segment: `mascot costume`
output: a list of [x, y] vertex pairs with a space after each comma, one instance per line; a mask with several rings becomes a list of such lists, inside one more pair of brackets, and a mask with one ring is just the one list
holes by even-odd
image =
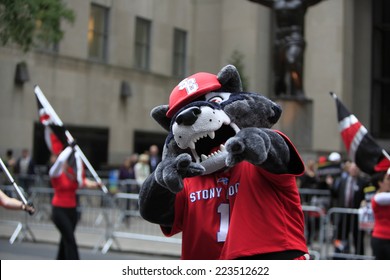
[[296, 179], [304, 170], [304, 165], [294, 146], [284, 134], [271, 128], [278, 120], [281, 114], [281, 107], [269, 99], [257, 93], [243, 92], [239, 74], [233, 65], [226, 65], [217, 75], [201, 72], [184, 79], [173, 90], [170, 96], [169, 105], [158, 106], [152, 110], [151, 115], [159, 124], [169, 132], [164, 147], [162, 160], [154, 171], [142, 185], [139, 202], [142, 217], [152, 223], [159, 224], [164, 234], [169, 237], [182, 231], [182, 259], [308, 259], [308, 252], [304, 235], [304, 221]]

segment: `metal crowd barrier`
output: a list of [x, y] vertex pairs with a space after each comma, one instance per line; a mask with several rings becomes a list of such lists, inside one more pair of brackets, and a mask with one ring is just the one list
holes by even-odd
[[[158, 225], [152, 224], [144, 220], [140, 216], [138, 206], [138, 195], [139, 187], [134, 180], [119, 181], [115, 192], [108, 196], [99, 190], [80, 189], [77, 193], [79, 205], [78, 209], [80, 217], [76, 230], [98, 235], [98, 242], [94, 245], [93, 250], [104, 254], [115, 246], [118, 250], [122, 250], [119, 242], [123, 239], [131, 239], [169, 244], [181, 244], [181, 235], [168, 238], [164, 237]], [[358, 220], [358, 209], [333, 208], [327, 209], [316, 204], [316, 198], [328, 197], [330, 193], [317, 190], [311, 190], [300, 189], [301, 196], [307, 197], [302, 200], [302, 206], [305, 222], [305, 234], [312, 259], [373, 259], [369, 244], [370, 233], [357, 231], [355, 242], [351, 230]], [[9, 240], [11, 244], [18, 240], [30, 239], [35, 242], [36, 238], [33, 231], [37, 228], [51, 230], [56, 230], [51, 220], [51, 199], [53, 195], [53, 189], [49, 187], [47, 181], [39, 179], [43, 186], [35, 186], [31, 188], [29, 198], [36, 208], [36, 212], [33, 216], [21, 211], [13, 211], [0, 208], [0, 222], [16, 227]], [[16, 197], [13, 186], [3, 184], [0, 188], [9, 195]], [[335, 240], [341, 240], [340, 247], [335, 246]], [[363, 244], [362, 251], [359, 244]], [[125, 193], [130, 190], [134, 193]], [[344, 241], [346, 245], [343, 249]]]
[[325, 225], [325, 215], [323, 209], [319, 207], [315, 206], [306, 205], [302, 205], [302, 209], [304, 214], [305, 228], [305, 234], [310, 256], [311, 254], [311, 259], [317, 260], [322, 258], [321, 257], [324, 253], [323, 249], [325, 240], [324, 235], [325, 229], [324, 231]]
[[[121, 248], [118, 240], [124, 238], [166, 243], [180, 243], [182, 238], [167, 238], [163, 237], [158, 225], [152, 224], [142, 219], [139, 213], [138, 204], [138, 193], [122, 193], [120, 192], [107, 195], [100, 190], [80, 189], [77, 192], [79, 221], [77, 225], [76, 232], [97, 234], [99, 240], [92, 249], [97, 252], [101, 247], [101, 252], [106, 253], [114, 243], [119, 251]], [[34, 229], [57, 230], [51, 220], [51, 202], [54, 192], [53, 188], [43, 187], [31, 187], [28, 198], [34, 205], [36, 209], [36, 213], [32, 216], [22, 211], [14, 211], [0, 208], [0, 224], [3, 223], [16, 227], [9, 240], [12, 245], [17, 240], [22, 241], [27, 238], [35, 243]], [[121, 191], [129, 185], [134, 186], [138, 184], [133, 180], [127, 180], [121, 183], [117, 191]], [[12, 197], [17, 197], [15, 192], [12, 186], [0, 186], [0, 188]]]
[[342, 208], [330, 208], [331, 202], [330, 190], [312, 189], [299, 189], [303, 211], [305, 218], [305, 234], [310, 252], [315, 258], [326, 259], [373, 259], [370, 244], [370, 231], [359, 230], [358, 225], [358, 209]]
[[[36, 240], [35, 236], [32, 231], [28, 223], [29, 219], [31, 218], [29, 214], [23, 211], [18, 211], [8, 210], [0, 207], [0, 222], [10, 225], [15, 227], [15, 229], [11, 235], [9, 241], [12, 245], [16, 240], [22, 240], [26, 238], [30, 238], [34, 243]], [[12, 197], [18, 198], [15, 190], [12, 185], [5, 185], [0, 188], [6, 195]]]
[[[113, 203], [120, 209], [120, 213], [113, 224], [113, 228], [99, 243], [102, 244], [101, 249], [101, 253], [106, 253], [114, 243], [119, 250], [120, 248], [118, 239], [123, 238], [166, 243], [181, 244], [181, 237], [174, 237], [168, 238], [163, 236], [159, 226], [145, 221], [140, 215], [138, 207], [138, 194], [118, 193], [113, 196]], [[97, 250], [100, 247], [96, 247], [93, 249]]]
[[300, 196], [302, 205], [318, 206], [320, 207], [329, 208], [330, 204], [331, 196], [330, 190], [320, 189], [310, 189], [300, 188], [299, 191]]
[[326, 223], [331, 231], [326, 235], [325, 250], [327, 252], [326, 259], [360, 259], [367, 260], [373, 259], [370, 243], [370, 230], [361, 230], [359, 227], [359, 213], [358, 209], [342, 208], [336, 208], [336, 207], [328, 210], [326, 217]]

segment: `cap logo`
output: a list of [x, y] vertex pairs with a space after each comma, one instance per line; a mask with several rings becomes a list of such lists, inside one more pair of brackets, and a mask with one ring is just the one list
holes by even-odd
[[179, 91], [185, 89], [188, 95], [189, 95], [196, 92], [197, 91], [199, 87], [197, 83], [195, 78], [186, 78], [178, 84]]

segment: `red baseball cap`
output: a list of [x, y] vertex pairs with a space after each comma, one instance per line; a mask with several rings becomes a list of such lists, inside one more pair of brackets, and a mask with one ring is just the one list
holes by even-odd
[[169, 109], [165, 115], [170, 118], [174, 116], [178, 112], [180, 108], [189, 103], [193, 100], [207, 93], [221, 88], [222, 86], [218, 80], [216, 75], [208, 73], [203, 72], [199, 72], [186, 78], [179, 83], [172, 91], [170, 95], [169, 102]]

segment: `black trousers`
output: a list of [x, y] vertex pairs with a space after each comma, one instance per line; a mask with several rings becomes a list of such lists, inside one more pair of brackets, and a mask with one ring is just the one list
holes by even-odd
[[376, 260], [390, 260], [390, 239], [384, 239], [373, 237], [371, 237], [371, 244], [372, 250]]
[[79, 256], [78, 249], [74, 233], [78, 219], [76, 208], [65, 208], [52, 206], [52, 220], [57, 228], [60, 232], [61, 237], [57, 257], [58, 260], [78, 260]]

